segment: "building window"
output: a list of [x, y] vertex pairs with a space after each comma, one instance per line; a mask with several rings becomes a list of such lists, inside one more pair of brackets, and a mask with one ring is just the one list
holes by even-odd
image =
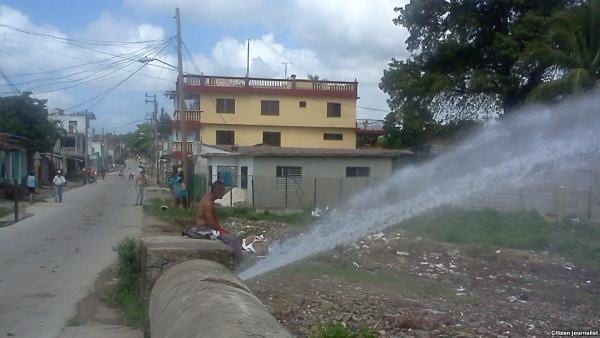
[[216, 98], [216, 112], [218, 113], [233, 114], [235, 113], [235, 99]]
[[68, 132], [71, 134], [77, 133], [77, 121], [68, 121]]
[[261, 115], [279, 115], [279, 101], [273, 100], [262, 100], [261, 103]]
[[[208, 179], [209, 183], [208, 181], [209, 186], [212, 185], [213, 181], [213, 178], [212, 165], [209, 165], [208, 168]], [[210, 191], [210, 188], [209, 189]]]
[[343, 134], [339, 133], [324, 133], [323, 135], [323, 139], [326, 140], [332, 140], [339, 141], [343, 140]]
[[299, 107], [302, 108], [306, 108], [307, 104], [306, 105], [306, 101], [299, 101]]
[[235, 143], [235, 132], [231, 131], [217, 130], [216, 133], [216, 144], [219, 145], [234, 145]]
[[248, 167], [246, 166], [242, 166], [240, 167], [241, 171], [241, 176], [240, 185], [242, 189], [247, 189], [248, 187]]
[[370, 167], [346, 167], [346, 177], [370, 177]]
[[341, 103], [334, 103], [328, 102], [327, 105], [327, 117], [341, 117]]
[[279, 132], [263, 132], [263, 144], [280, 147], [281, 145], [281, 133]]
[[276, 166], [276, 190], [300, 191], [302, 180], [302, 167], [294, 166]]
[[235, 166], [217, 166], [217, 180], [224, 183], [226, 187], [236, 187], [237, 185], [237, 167]]

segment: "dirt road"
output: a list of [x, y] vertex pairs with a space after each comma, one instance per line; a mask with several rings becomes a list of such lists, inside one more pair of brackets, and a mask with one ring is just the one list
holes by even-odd
[[29, 337], [56, 337], [65, 325], [66, 321], [74, 315], [76, 303], [89, 292], [98, 273], [108, 266], [116, 257], [111, 247], [121, 238], [138, 233], [142, 223], [142, 208], [134, 205], [136, 193], [132, 182], [115, 174], [99, 181], [65, 193], [62, 205], [52, 202], [37, 204], [30, 209], [35, 215], [9, 227], [0, 229], [0, 336]]

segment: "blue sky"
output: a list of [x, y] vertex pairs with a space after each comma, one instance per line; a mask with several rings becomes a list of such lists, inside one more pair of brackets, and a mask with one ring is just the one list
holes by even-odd
[[[288, 71], [303, 79], [310, 73], [332, 80], [349, 81], [359, 79], [359, 106], [382, 110], [358, 109], [358, 118], [384, 118], [387, 109], [386, 96], [377, 87], [382, 72], [392, 57], [403, 58], [407, 56], [405, 45], [406, 31], [391, 22], [395, 16], [394, 7], [402, 5], [403, 1], [381, 0], [236, 0], [220, 1], [206, 0], [42, 1], [20, 0], [16, 1], [0, 1], [0, 24], [72, 39], [86, 39], [116, 41], [166, 40], [175, 33], [174, 13], [176, 5], [181, 8], [183, 38], [190, 52], [186, 57], [185, 72], [196, 73], [196, 67], [205, 74], [242, 76], [245, 72], [245, 40], [251, 39], [251, 76], [283, 77], [283, 62], [289, 62]], [[104, 63], [108, 56], [128, 53], [145, 45], [80, 46], [22, 33], [0, 26], [0, 66], [20, 90], [32, 90], [38, 97], [47, 98], [49, 109], [56, 107], [73, 110], [93, 110], [98, 118], [93, 125], [98, 130], [104, 128], [121, 132], [131, 130], [150, 112], [151, 106], [144, 103], [146, 93], [157, 94], [161, 106], [171, 113], [173, 104], [162, 93], [174, 88], [175, 72], [150, 65], [145, 66], [115, 89], [111, 89], [144, 64], [132, 62], [112, 71], [116, 64]], [[159, 47], [164, 47], [155, 57], [170, 63], [177, 63], [173, 43], [148, 49], [148, 53], [157, 52]], [[7, 95], [9, 88], [0, 78], [0, 95]], [[23, 75], [34, 72], [45, 72], [67, 68], [68, 70], [36, 75]], [[74, 67], [85, 62], [97, 62], [93, 65]], [[87, 75], [92, 81], [78, 85]]]

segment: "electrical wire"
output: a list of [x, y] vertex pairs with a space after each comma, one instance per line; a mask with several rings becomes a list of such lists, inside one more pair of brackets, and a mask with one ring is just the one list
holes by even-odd
[[185, 51], [189, 57], [189, 59], [193, 66], [196, 72], [196, 74], [200, 74], [201, 73], [198, 66], [197, 65], [194, 60], [193, 57], [186, 44], [183, 40], [182, 42]]
[[105, 40], [83, 39], [75, 39], [67, 38], [49, 34], [36, 32], [29, 30], [5, 24], [0, 23], [0, 27], [16, 31], [24, 34], [31, 35], [64, 42], [74, 44], [85, 44], [100, 45], [104, 46], [109, 45], [131, 45], [149, 43], [159, 41], [159, 40], [130, 41], [111, 41]]
[[[11, 78], [32, 76], [35, 75], [50, 74], [67, 70], [95, 64], [100, 64], [115, 59], [115, 57], [110, 57], [99, 60], [92, 61], [74, 65], [51, 70], [44, 71], [31, 73], [19, 74], [10, 75]], [[151, 44], [142, 48], [135, 50], [131, 52], [122, 54], [122, 56], [139, 54], [140, 53], [162, 45], [167, 41], [162, 41], [162, 42]], [[73, 57], [69, 55], [62, 54], [55, 51], [42, 48], [38, 46], [34, 46], [22, 43], [21, 41], [16, 41], [9, 39], [6, 40], [18, 43], [28, 46], [32, 48], [37, 48], [60, 56], [64, 56], [81, 60], [85, 60], [85, 59]], [[10, 54], [13, 56], [15, 54]], [[9, 52], [3, 51], [7, 53]], [[34, 67], [38, 68], [37, 66]]]
[[[138, 68], [133, 72], [126, 77], [120, 82], [97, 95], [68, 108], [65, 110], [70, 110], [78, 107], [90, 102], [93, 102], [93, 104], [97, 104], [107, 97], [110, 93], [116, 89], [122, 84], [132, 77], [145, 67], [149, 63], [143, 63], [141, 67]], [[164, 50], [168, 44], [166, 44], [156, 53], [159, 54]]]
[[95, 104], [99, 103], [105, 97], [111, 92], [117, 88], [122, 84], [132, 77], [143, 68], [148, 64], [143, 64], [140, 67], [130, 74], [125, 78], [115, 85], [109, 88], [101, 93], [83, 101], [77, 104], [67, 108], [64, 110], [71, 110], [75, 108], [79, 107], [87, 103], [94, 101], [95, 99], [99, 99]]
[[[42, 88], [44, 89], [35, 93], [40, 94], [62, 90], [69, 89], [83, 85], [94, 83], [112, 77], [113, 74], [123, 71], [128, 67], [138, 62], [132, 61], [118, 60], [104, 66], [104, 69], [94, 71], [90, 74], [85, 76], [74, 79], [69, 79], [69, 80], [43, 84], [28, 88], [32, 91]], [[59, 87], [48, 88], [46, 87], [60, 85], [63, 84], [70, 84], [70, 85]], [[161, 50], [166, 46], [166, 43], [162, 43]]]

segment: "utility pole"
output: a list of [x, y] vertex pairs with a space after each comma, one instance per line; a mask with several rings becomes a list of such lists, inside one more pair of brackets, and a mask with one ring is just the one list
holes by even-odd
[[153, 136], [153, 171], [155, 171], [155, 183], [159, 185], [159, 165], [158, 142], [158, 105], [156, 95], [157, 94], [151, 95], [146, 94], [146, 98], [145, 103], [154, 103], [154, 111], [152, 116]]
[[249, 76], [250, 58], [249, 53], [250, 55], [250, 39], [247, 39], [247, 61], [246, 74], [246, 78], [250, 77]]
[[179, 8], [176, 8], [177, 43], [178, 67], [177, 92], [178, 105], [180, 120], [182, 138], [182, 154], [183, 176], [184, 174], [183, 182], [188, 189], [189, 176], [187, 152], [187, 132], [186, 123], [187, 113], [185, 105], [184, 80], [183, 72], [182, 51], [182, 39], [181, 35], [180, 12]]
[[89, 119], [89, 114], [86, 108], [85, 115], [85, 122], [84, 149], [84, 160], [85, 176], [83, 180], [83, 185], [87, 184], [87, 177], [88, 173], [87, 172], [89, 169], [88, 145], [88, 139]]
[[282, 65], [284, 65], [284, 79], [287, 79], [287, 67], [288, 65], [292, 65], [294, 63], [286, 62], [282, 62]]

